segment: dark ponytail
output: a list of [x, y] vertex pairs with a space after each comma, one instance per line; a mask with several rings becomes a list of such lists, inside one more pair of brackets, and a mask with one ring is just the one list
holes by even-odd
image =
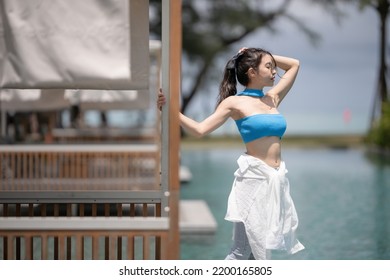
[[237, 92], [236, 85], [237, 85], [236, 76], [236, 58], [231, 58], [226, 65], [224, 72], [224, 76], [222, 81], [220, 85], [219, 94], [217, 102], [217, 106], [225, 99], [230, 96], [234, 96]]

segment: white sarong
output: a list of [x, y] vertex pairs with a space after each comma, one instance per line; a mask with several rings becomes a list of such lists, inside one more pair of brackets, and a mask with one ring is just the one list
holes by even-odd
[[289, 254], [293, 254], [305, 248], [296, 238], [295, 233], [298, 226], [298, 219], [295, 207], [292, 199], [290, 195], [290, 190], [289, 182], [286, 176], [287, 170], [283, 161], [282, 161], [278, 170], [268, 165], [264, 161], [246, 154], [242, 154], [237, 161], [239, 167], [234, 174], [235, 178], [230, 195], [229, 195], [227, 211], [225, 219], [232, 222], [240, 222], [244, 223], [246, 232], [251, 249], [255, 259], [266, 259], [266, 250], [286, 250]]

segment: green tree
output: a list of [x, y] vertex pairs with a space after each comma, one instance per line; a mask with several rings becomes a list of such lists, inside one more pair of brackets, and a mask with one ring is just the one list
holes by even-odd
[[[183, 54], [190, 63], [197, 66], [192, 75], [193, 79], [189, 90], [182, 93], [182, 113], [186, 110], [191, 101], [199, 90], [205, 83], [207, 75], [212, 68], [218, 55], [229, 49], [233, 44], [238, 42], [261, 28], [270, 30], [276, 32], [275, 23], [282, 18], [286, 18], [295, 24], [300, 30], [306, 34], [311, 42], [316, 42], [319, 38], [318, 34], [306, 26], [300, 19], [295, 17], [287, 12], [292, 0], [285, 0], [277, 1], [271, 5], [265, 5], [265, 0], [215, 0], [211, 1], [203, 0], [198, 1], [190, 0], [182, 0], [183, 47]], [[161, 28], [161, 0], [150, 0], [152, 18], [150, 22], [151, 33], [159, 39]]]
[[387, 64], [386, 60], [387, 54], [387, 20], [389, 15], [390, 7], [390, 0], [346, 0], [342, 1], [338, 0], [330, 0], [326, 1], [318, 0], [311, 0], [311, 2], [323, 5], [324, 7], [334, 9], [335, 14], [339, 14], [340, 9], [336, 7], [342, 3], [355, 4], [361, 10], [368, 8], [372, 9], [377, 13], [379, 20], [379, 67], [378, 71], [377, 92], [379, 98], [382, 103], [381, 110], [383, 112], [385, 104], [389, 101], [388, 95], [387, 76]]
[[[261, 29], [269, 30], [277, 33], [276, 22], [282, 19], [286, 19], [297, 26], [300, 31], [307, 35], [308, 41], [314, 44], [319, 41], [320, 35], [310, 28], [308, 24], [288, 11], [292, 2], [301, 0], [280, 0], [276, 1], [256, 0], [182, 0], [183, 47], [183, 56], [194, 66], [191, 75], [191, 86], [182, 93], [182, 112], [185, 112], [191, 101], [205, 83], [212, 70], [218, 55], [228, 50], [236, 43]], [[304, 0], [310, 5], [319, 5], [339, 23], [343, 18], [342, 5], [358, 2], [361, 8], [378, 3], [377, 8], [381, 11], [386, 9], [382, 2], [389, 2], [385, 0], [326, 0]], [[150, 0], [151, 12], [150, 31], [156, 38], [160, 38], [161, 26], [161, 0]], [[386, 64], [381, 65], [381, 73], [386, 73]], [[381, 89], [387, 89], [383, 77], [381, 84]]]
[[379, 43], [379, 62], [378, 87], [378, 93], [380, 97], [382, 103], [381, 110], [383, 114], [385, 104], [389, 101], [388, 97], [387, 74], [387, 64], [386, 60], [387, 54], [387, 19], [389, 14], [390, 4], [390, 0], [359, 0], [360, 6], [362, 8], [369, 7], [374, 9], [377, 13], [379, 17], [380, 22]]
[[[346, 0], [349, 2], [353, 2], [357, 3], [360, 9], [371, 8], [376, 12], [379, 18], [379, 64], [377, 85], [375, 95], [375, 101], [372, 109], [371, 124], [370, 130], [368, 136], [369, 143], [376, 145], [381, 148], [386, 149], [390, 149], [390, 105], [388, 93], [387, 76], [387, 20], [389, 15], [390, 5], [390, 0]], [[377, 117], [377, 111], [379, 111], [379, 117]]]
[[390, 150], [390, 102], [385, 102], [387, 103], [382, 103], [382, 113], [381, 118], [376, 121], [373, 126], [369, 133], [367, 138], [367, 142], [371, 145], [373, 144], [377, 147], [378, 147], [382, 150]]

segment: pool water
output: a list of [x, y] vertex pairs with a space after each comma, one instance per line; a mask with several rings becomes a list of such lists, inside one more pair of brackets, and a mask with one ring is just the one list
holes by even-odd
[[[291, 187], [291, 192], [299, 217], [298, 238], [306, 249], [294, 255], [287, 255], [282, 252], [273, 252], [272, 259], [338, 260], [371, 260], [390, 259], [390, 164], [379, 158], [368, 156], [364, 149], [322, 149], [288, 148], [283, 150], [283, 158], [286, 163]], [[181, 185], [181, 199], [200, 199], [205, 200], [218, 223], [218, 229], [214, 235], [181, 235], [181, 259], [201, 259], [205, 260], [224, 259], [231, 246], [232, 224], [224, 219], [227, 201], [233, 180], [233, 174], [237, 167], [236, 161], [242, 152], [239, 148], [223, 149], [186, 149], [181, 150], [181, 163], [190, 168], [193, 178], [191, 182]]]

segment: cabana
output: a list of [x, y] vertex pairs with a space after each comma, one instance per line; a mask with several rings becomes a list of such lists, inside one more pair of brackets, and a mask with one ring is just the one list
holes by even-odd
[[[162, 110], [161, 141], [157, 144], [117, 145], [113, 146], [91, 145], [0, 145], [0, 259], [179, 259], [179, 253], [179, 142], [179, 125], [176, 113], [179, 109], [181, 45], [181, 0], [162, 0], [162, 87], [171, 102]], [[2, 89], [26, 89], [136, 90], [140, 92], [149, 88], [148, 47], [148, 1], [142, 0], [121, 1], [107, 0], [104, 6], [93, 0], [25, 1], [5, 0], [0, 3], [1, 20], [0, 27], [0, 84]]]

